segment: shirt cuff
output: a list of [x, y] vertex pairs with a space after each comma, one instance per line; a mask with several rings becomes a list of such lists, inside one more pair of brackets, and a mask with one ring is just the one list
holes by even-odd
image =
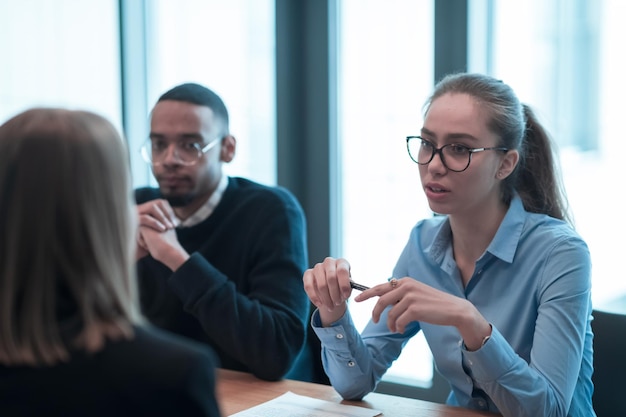
[[479, 382], [484, 383], [494, 381], [513, 367], [518, 357], [504, 337], [493, 325], [491, 336], [481, 348], [475, 351], [469, 351], [462, 348], [463, 362], [471, 374], [472, 378]]
[[346, 329], [351, 329], [352, 332], [357, 332], [348, 310], [338, 321], [334, 322], [328, 327], [322, 327], [321, 320], [319, 313], [319, 309], [316, 309], [312, 315], [311, 320], [311, 326], [323, 345], [332, 350], [347, 350], [349, 342], [355, 335], [346, 332]]

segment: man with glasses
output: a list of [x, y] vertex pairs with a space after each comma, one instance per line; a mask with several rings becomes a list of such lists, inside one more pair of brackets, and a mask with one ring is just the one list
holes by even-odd
[[244, 178], [228, 177], [222, 171], [222, 165], [233, 160], [237, 142], [229, 131], [228, 112], [222, 100], [212, 91], [198, 84], [186, 83], [175, 87], [162, 95], [151, 112], [150, 136], [140, 151], [158, 181], [158, 188], [147, 187], [136, 190], [140, 226], [137, 249], [139, 289], [143, 313], [154, 325], [211, 345], [219, 355], [224, 368], [250, 372], [262, 379], [275, 380], [284, 377], [305, 380], [315, 380], [312, 354], [307, 347], [306, 338], [310, 304], [302, 288], [301, 277], [307, 266], [305, 217], [299, 203], [286, 189], [261, 185]]

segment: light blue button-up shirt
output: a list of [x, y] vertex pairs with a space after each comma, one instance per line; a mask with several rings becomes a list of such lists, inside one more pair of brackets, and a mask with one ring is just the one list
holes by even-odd
[[411, 277], [447, 293], [468, 299], [492, 325], [492, 336], [479, 350], [472, 352], [466, 350], [457, 329], [451, 326], [440, 326], [422, 322], [411, 322], [404, 334], [392, 333], [387, 327], [386, 310], [376, 325], [371, 321], [359, 335], [348, 313], [330, 327], [322, 328], [318, 312], [312, 317], [312, 324], [323, 345], [323, 362], [333, 386], [345, 398], [360, 398], [372, 391], [408, 340], [422, 329], [438, 370], [450, 382], [451, 390], [447, 403], [468, 408], [500, 412], [505, 416], [528, 417], [567, 416], [586, 417], [595, 416], [592, 406], [592, 376], [591, 285], [591, 265], [589, 252], [585, 243], [566, 223], [545, 215], [526, 212], [519, 197], [515, 197], [493, 240], [483, 255], [476, 262], [474, 274], [465, 289], [452, 252], [450, 225], [447, 216], [439, 216], [421, 221], [415, 226], [394, 270], [393, 277]]

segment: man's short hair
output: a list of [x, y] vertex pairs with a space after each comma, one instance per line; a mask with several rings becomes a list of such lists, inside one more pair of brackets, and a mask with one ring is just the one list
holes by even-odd
[[228, 112], [224, 103], [220, 97], [213, 91], [206, 87], [196, 83], [185, 83], [174, 87], [161, 95], [156, 103], [166, 100], [180, 101], [208, 107], [212, 110], [217, 119], [223, 122], [226, 135], [229, 131], [229, 119]]

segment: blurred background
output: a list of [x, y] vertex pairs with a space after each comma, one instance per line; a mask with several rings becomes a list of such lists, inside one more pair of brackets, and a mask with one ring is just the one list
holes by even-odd
[[[626, 175], [620, 154], [626, 92], [623, 71], [626, 5], [622, 0], [527, 0], [523, 2], [500, 0], [20, 0], [0, 0], [0, 122], [33, 105], [91, 109], [109, 118], [127, 137], [134, 186], [154, 183], [150, 172], [137, 151], [147, 136], [148, 113], [159, 95], [174, 85], [188, 81], [204, 84], [222, 96], [231, 114], [231, 131], [239, 141], [236, 160], [225, 168], [228, 174], [287, 187], [299, 198], [307, 214], [310, 264], [318, 262], [328, 255], [346, 257], [352, 263], [354, 280], [370, 286], [387, 279], [414, 223], [430, 214], [421, 189], [417, 167], [407, 156], [404, 137], [420, 133], [423, 105], [437, 80], [449, 72], [464, 70], [488, 73], [511, 85], [525, 102], [532, 106], [558, 145], [565, 184], [578, 231], [589, 244], [593, 262], [593, 306], [626, 308], [626, 274], [620, 260], [626, 246], [621, 238], [626, 235], [623, 200]], [[428, 350], [422, 337], [413, 338], [378, 390], [432, 399], [441, 394]], [[370, 316], [371, 305], [350, 303], [357, 324], [363, 327]]]

